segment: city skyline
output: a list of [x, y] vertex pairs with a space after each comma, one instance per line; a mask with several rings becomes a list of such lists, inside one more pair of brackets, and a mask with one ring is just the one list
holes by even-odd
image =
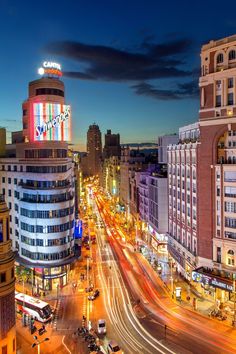
[[[66, 89], [66, 99], [72, 105], [73, 139], [76, 148], [85, 150], [86, 130], [94, 121], [100, 126], [103, 136], [108, 128], [121, 135], [121, 143], [146, 142], [156, 142], [158, 136], [177, 132], [179, 127], [197, 121], [199, 107], [198, 94], [199, 52], [202, 44], [208, 42], [209, 38], [216, 39], [236, 33], [236, 27], [233, 21], [233, 10], [229, 13], [226, 9], [222, 9], [224, 19], [220, 27], [212, 26], [217, 22], [218, 10], [212, 8], [211, 4], [204, 4], [204, 13], [202, 13], [202, 2], [192, 5], [196, 17], [186, 16], [187, 1], [182, 2], [182, 7], [173, 3], [171, 13], [166, 3], [159, 4], [150, 0], [148, 8], [143, 1], [114, 4], [105, 1], [100, 4], [85, 4], [81, 1], [72, 4], [68, 9], [69, 25], [65, 19], [63, 12], [63, 2], [57, 2], [57, 8], [52, 4], [47, 5], [47, 10], [41, 15], [40, 4], [35, 6], [23, 4], [19, 6], [15, 0], [10, 3], [2, 2], [1, 22], [9, 36], [1, 34], [2, 46], [6, 48], [6, 55], [0, 59], [2, 68], [11, 68], [10, 75], [7, 69], [2, 74], [1, 87], [3, 103], [0, 112], [0, 126], [7, 127], [8, 132], [21, 129], [21, 104], [27, 96], [27, 83], [38, 78], [37, 70], [43, 61], [49, 59], [61, 63], [64, 74], [63, 79]], [[201, 27], [199, 27], [199, 18], [202, 18]], [[23, 21], [26, 26], [20, 26]], [[18, 58], [16, 66], [16, 51]], [[232, 3], [232, 10], [236, 5]]]

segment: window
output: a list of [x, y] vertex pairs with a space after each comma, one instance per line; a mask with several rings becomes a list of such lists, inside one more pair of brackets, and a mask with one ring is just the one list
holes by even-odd
[[2, 348], [2, 353], [0, 354], [8, 354], [7, 351], [7, 345], [4, 345]]
[[221, 105], [221, 95], [216, 95], [216, 107], [220, 107]]
[[2, 177], [2, 183], [5, 183], [5, 177]]
[[224, 174], [224, 180], [227, 182], [236, 182], [236, 171], [226, 171]]
[[8, 184], [11, 184], [11, 178], [8, 178]]
[[2, 283], [6, 282], [6, 273], [4, 272], [5, 273], [0, 273], [0, 283]]
[[8, 196], [11, 197], [11, 190], [8, 190]]
[[233, 105], [234, 101], [234, 97], [233, 93], [228, 93], [228, 105]]
[[17, 167], [18, 166], [14, 165], [14, 172], [17, 172]]
[[234, 84], [233, 78], [228, 78], [228, 88], [233, 88]]
[[62, 90], [54, 88], [38, 88], [40, 89], [36, 89], [36, 95], [54, 95], [64, 97], [64, 92]]
[[17, 182], [17, 178], [14, 178], [14, 183], [16, 186]]
[[236, 187], [225, 186], [227, 187], [224, 188], [225, 196], [225, 197], [229, 197], [236, 198]]
[[234, 266], [234, 251], [232, 250], [228, 250], [227, 255], [227, 264], [231, 266]]
[[221, 263], [221, 247], [217, 247], [217, 263]]
[[235, 50], [231, 50], [229, 53], [228, 59], [231, 60], [232, 60], [236, 59], [236, 51]]
[[223, 63], [224, 57], [223, 59], [223, 54], [221, 53], [220, 52], [217, 56], [217, 64]]

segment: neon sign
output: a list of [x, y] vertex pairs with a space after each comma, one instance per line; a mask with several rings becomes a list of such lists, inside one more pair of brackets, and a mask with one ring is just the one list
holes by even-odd
[[70, 122], [71, 114], [69, 105], [64, 105], [56, 103], [33, 103], [34, 128], [34, 141], [50, 141], [54, 140], [59, 141], [70, 141]]
[[62, 76], [61, 65], [57, 63], [48, 61], [44, 61], [43, 63], [43, 67], [39, 68], [38, 71], [39, 75], [57, 76]]

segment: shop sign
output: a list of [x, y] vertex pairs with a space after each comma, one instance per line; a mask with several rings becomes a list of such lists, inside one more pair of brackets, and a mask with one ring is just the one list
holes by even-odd
[[217, 280], [219, 279], [213, 278], [211, 282], [212, 286], [213, 286], [224, 289], [225, 290], [229, 291], [233, 291], [233, 285]]
[[228, 291], [233, 291], [233, 284], [229, 284], [229, 283], [220, 279], [215, 278], [217, 277], [212, 277], [208, 275], [202, 274], [195, 271], [193, 271], [192, 274], [192, 280], [198, 282], [203, 283], [203, 284], [215, 287]]
[[154, 249], [155, 247], [156, 251], [158, 248], [158, 244], [154, 238], [152, 236], [152, 242], [151, 242]]
[[66, 275], [66, 273], [62, 273], [62, 274], [48, 275], [44, 275], [44, 279], [53, 279], [62, 277]]

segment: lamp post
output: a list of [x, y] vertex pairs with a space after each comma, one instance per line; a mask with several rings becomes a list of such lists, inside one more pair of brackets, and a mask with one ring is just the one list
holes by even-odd
[[236, 276], [234, 273], [233, 275], [233, 283], [234, 299], [234, 311], [233, 322], [232, 324], [235, 328], [236, 326]]
[[40, 354], [40, 345], [44, 342], [49, 341], [49, 338], [45, 338], [41, 341], [39, 341], [37, 336], [34, 336], [34, 338], [36, 341], [36, 342], [32, 344], [32, 348], [36, 347], [35, 346], [39, 347], [37, 348], [38, 350], [38, 354]]
[[171, 295], [173, 299], [173, 271], [172, 258], [171, 259], [170, 263], [171, 267], [170, 266], [171, 274], [170, 279], [171, 283]]

